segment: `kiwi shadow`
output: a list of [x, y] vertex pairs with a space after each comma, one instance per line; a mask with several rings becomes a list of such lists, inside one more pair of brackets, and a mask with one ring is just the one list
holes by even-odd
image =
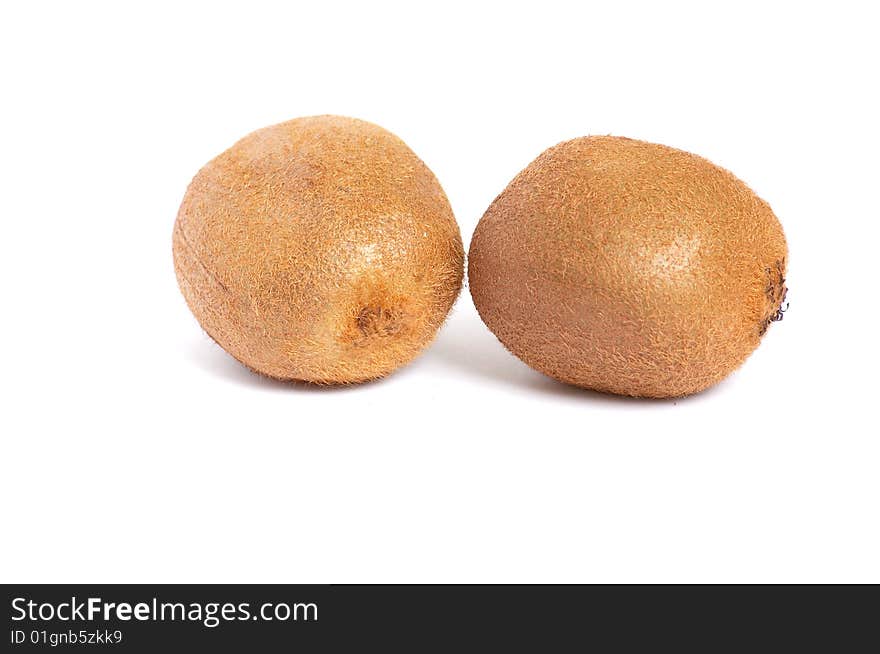
[[508, 351], [483, 323], [471, 303], [463, 302], [457, 306], [430, 349], [425, 355], [467, 374], [481, 378], [489, 382], [558, 398], [573, 402], [592, 403], [611, 405], [637, 405], [643, 407], [662, 407], [699, 401], [716, 393], [724, 382], [695, 395], [673, 398], [640, 398], [615, 395], [581, 388], [560, 382], [530, 368]]
[[326, 393], [349, 392], [359, 388], [381, 384], [384, 379], [379, 379], [361, 384], [339, 385], [322, 385], [305, 382], [280, 380], [263, 375], [252, 370], [238, 361], [226, 352], [206, 334], [202, 334], [202, 338], [192, 341], [187, 351], [188, 359], [195, 365], [211, 375], [236, 384], [265, 391], [284, 393]]

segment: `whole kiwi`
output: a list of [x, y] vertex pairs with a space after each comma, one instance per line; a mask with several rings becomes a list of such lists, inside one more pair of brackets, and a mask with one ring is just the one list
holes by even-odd
[[381, 377], [411, 360], [432, 340], [459, 293], [463, 274], [463, 251], [460, 233], [444, 191], [430, 170], [399, 138], [372, 123], [336, 116], [299, 118], [253, 132], [204, 166], [193, 179], [182, 202], [173, 231], [173, 259], [179, 285], [189, 307], [206, 332], [231, 355], [251, 369], [273, 378], [329, 384], [350, 383]]
[[482, 320], [509, 350], [533, 368], [559, 380], [589, 389], [631, 396], [672, 397], [696, 393], [716, 383], [736, 369], [758, 345], [771, 322], [780, 318], [786, 289], [787, 246], [781, 226], [768, 204], [729, 172], [696, 155], [657, 144], [611, 136], [577, 138], [548, 149], [522, 171], [494, 201], [479, 222], [470, 245], [468, 274], [471, 293]]

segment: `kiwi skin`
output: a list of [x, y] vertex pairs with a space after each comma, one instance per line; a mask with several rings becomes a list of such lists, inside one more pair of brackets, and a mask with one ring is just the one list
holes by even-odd
[[558, 380], [590, 389], [623, 395], [660, 398], [690, 395], [714, 385], [738, 367], [758, 345], [769, 324], [781, 316], [788, 254], [782, 227], [767, 203], [729, 172], [694, 154], [623, 137], [580, 137], [548, 149], [518, 175], [494, 201], [479, 222], [469, 247], [468, 284], [480, 317], [505, 346], [528, 365]]
[[328, 384], [354, 383], [381, 377], [412, 360], [433, 339], [460, 291], [463, 273], [463, 250], [460, 233], [447, 198], [432, 172], [398, 137], [371, 123], [339, 116], [318, 116], [296, 119], [252, 132], [203, 167], [191, 182], [179, 210], [173, 232], [173, 259], [179, 286], [190, 309], [206, 332], [226, 351], [250, 369], [272, 378]]

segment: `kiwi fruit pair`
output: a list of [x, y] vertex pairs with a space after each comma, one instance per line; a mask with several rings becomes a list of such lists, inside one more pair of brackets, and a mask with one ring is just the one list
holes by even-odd
[[[470, 245], [468, 275], [471, 294], [482, 320], [511, 352], [538, 371], [576, 386], [631, 396], [672, 397], [696, 393], [721, 380], [743, 362], [784, 307], [787, 248], [781, 226], [768, 205], [730, 173], [697, 156], [667, 147], [619, 137], [586, 137], [564, 142], [544, 152], [509, 184], [481, 218]], [[349, 118], [322, 116], [294, 120], [253, 132], [206, 165], [190, 184], [174, 225], [173, 250], [178, 283], [190, 308], [208, 334], [241, 363], [269, 377], [326, 384], [353, 383], [381, 377], [411, 360], [432, 340], [458, 295], [463, 275], [463, 244], [448, 201], [434, 175], [401, 140], [376, 125]]]

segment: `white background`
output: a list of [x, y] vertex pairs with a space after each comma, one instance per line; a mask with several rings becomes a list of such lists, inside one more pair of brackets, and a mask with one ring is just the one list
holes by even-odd
[[[3, 335], [0, 581], [92, 582], [880, 582], [880, 451], [877, 422], [878, 63], [877, 24], [866, 3], [552, 3], [275, 4], [21, 3], [0, 12]], [[482, 212], [516, 173], [548, 146], [584, 134], [626, 135], [694, 151], [734, 171], [775, 207], [789, 238], [791, 309], [741, 370], [709, 392], [679, 401], [634, 401], [568, 388], [530, 370], [507, 352], [481, 324], [465, 289], [433, 348], [385, 381], [337, 391], [277, 383], [253, 376], [215, 346], [192, 318], [176, 286], [171, 259], [172, 222], [188, 182], [200, 166], [254, 128], [318, 112], [351, 115], [378, 123], [402, 137], [435, 172], [450, 198], [466, 244]]]

